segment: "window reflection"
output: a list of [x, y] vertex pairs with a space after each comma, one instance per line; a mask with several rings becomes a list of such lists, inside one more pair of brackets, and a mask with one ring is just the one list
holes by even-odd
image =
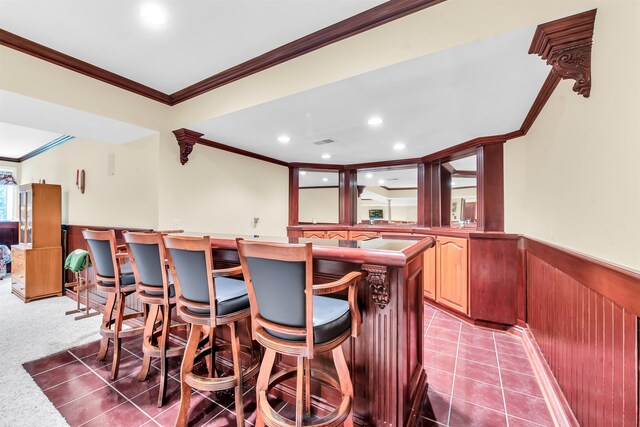
[[450, 222], [452, 226], [468, 225], [474, 226], [477, 222], [477, 186], [476, 175], [477, 163], [476, 156], [472, 155], [464, 158], [452, 161], [444, 165], [447, 170], [451, 172], [451, 185]]
[[339, 223], [339, 175], [337, 171], [333, 170], [300, 169], [299, 174], [299, 187], [298, 218], [300, 224], [335, 224]]
[[366, 169], [358, 169], [357, 174], [358, 195], [357, 204], [357, 222], [368, 224], [415, 224], [417, 220], [417, 165], [408, 166]]

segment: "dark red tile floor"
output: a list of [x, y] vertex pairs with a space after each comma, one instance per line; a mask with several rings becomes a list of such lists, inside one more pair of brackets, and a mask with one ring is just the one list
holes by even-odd
[[[553, 426], [548, 409], [521, 343], [516, 337], [471, 326], [425, 304], [425, 362], [429, 383], [418, 425], [423, 426], [488, 426]], [[95, 361], [99, 342], [91, 343], [24, 364], [25, 369], [71, 426], [174, 426], [179, 407], [179, 361], [174, 359], [170, 365], [170, 376], [166, 404], [161, 408], [156, 407], [159, 369], [155, 361], [147, 381], [139, 382], [138, 377], [141, 361], [141, 340], [124, 341], [119, 378], [115, 381], [109, 381], [110, 364]], [[193, 393], [191, 401], [190, 426], [235, 426], [235, 405], [232, 393]], [[248, 382], [244, 393], [246, 426], [252, 425], [255, 418], [255, 396], [253, 382]], [[274, 400], [273, 404], [284, 414], [292, 417], [294, 409], [292, 405]]]

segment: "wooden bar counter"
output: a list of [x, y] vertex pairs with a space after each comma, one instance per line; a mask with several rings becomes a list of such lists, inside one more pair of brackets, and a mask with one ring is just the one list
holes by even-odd
[[[244, 237], [249, 240], [296, 243], [313, 242], [314, 278], [317, 283], [330, 282], [350, 271], [361, 271], [365, 274], [358, 293], [363, 319], [361, 336], [346, 341], [343, 348], [350, 368], [354, 385], [355, 403], [354, 411], [356, 424], [378, 426], [410, 426], [415, 424], [426, 386], [426, 373], [423, 367], [423, 253], [435, 244], [432, 237], [401, 240], [381, 238], [360, 241], [289, 238]], [[209, 234], [214, 251], [216, 269], [238, 264], [235, 236]], [[322, 410], [331, 405], [333, 393], [319, 384], [313, 384], [314, 405]], [[312, 360], [312, 366], [322, 366], [326, 369], [334, 369], [330, 361], [319, 357]], [[295, 397], [295, 390], [284, 385], [281, 391], [285, 398]], [[284, 358], [279, 361], [280, 366], [293, 362]], [[203, 235], [206, 233], [184, 233], [188, 235]]]

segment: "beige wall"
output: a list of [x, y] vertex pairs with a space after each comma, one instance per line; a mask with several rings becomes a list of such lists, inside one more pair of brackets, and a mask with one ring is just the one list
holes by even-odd
[[640, 2], [598, 2], [592, 57], [592, 88], [590, 98], [586, 99], [572, 91], [572, 81], [563, 81], [555, 91], [526, 137], [508, 142], [505, 146], [505, 231], [520, 233], [640, 271], [640, 167], [640, 52]]
[[339, 223], [339, 188], [309, 188], [307, 189], [300, 189], [299, 194], [299, 222], [312, 222], [323, 223]]
[[[285, 236], [288, 217], [288, 168], [270, 163], [203, 146], [195, 146], [187, 164], [181, 166], [176, 142], [171, 134], [161, 141], [160, 158], [159, 201], [158, 223], [160, 228], [179, 228], [191, 231], [270, 235]], [[253, 217], [261, 218], [255, 229], [251, 225]]]
[[[157, 227], [158, 195], [158, 187], [156, 183], [158, 178], [158, 136], [151, 136], [127, 144], [115, 145], [77, 138], [44, 153], [23, 162], [20, 179], [21, 183], [37, 182], [43, 179], [50, 184], [60, 184], [62, 188], [62, 221], [69, 224], [153, 228]], [[84, 195], [75, 185], [76, 169], [85, 170], [86, 182]], [[108, 176], [108, 157], [112, 152], [114, 156], [114, 175]]]

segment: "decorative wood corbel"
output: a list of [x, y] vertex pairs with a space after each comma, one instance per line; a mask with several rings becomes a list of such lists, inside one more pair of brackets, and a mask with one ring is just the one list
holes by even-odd
[[203, 135], [203, 134], [184, 128], [180, 128], [182, 129], [174, 130], [173, 132], [178, 142], [180, 149], [180, 161], [182, 165], [186, 164], [188, 161], [188, 157], [192, 151], [194, 146], [199, 140]]
[[547, 64], [552, 65], [552, 72], [562, 79], [572, 79], [576, 81], [572, 89], [586, 98], [590, 96], [591, 82], [591, 53], [596, 9], [592, 10], [539, 25], [536, 30], [529, 50], [529, 54], [537, 54], [547, 61]]
[[380, 309], [384, 309], [390, 300], [388, 273], [388, 267], [383, 266], [364, 264], [362, 266], [362, 270], [367, 272], [366, 280], [371, 290], [371, 297], [373, 301]]

